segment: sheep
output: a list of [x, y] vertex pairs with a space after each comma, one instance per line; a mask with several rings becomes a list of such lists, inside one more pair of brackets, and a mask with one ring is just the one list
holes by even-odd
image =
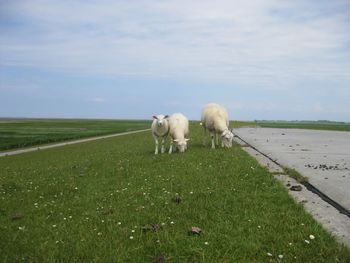
[[[190, 141], [187, 137], [189, 132], [189, 122], [188, 120], [183, 114], [179, 113], [173, 113], [169, 118], [169, 133], [171, 140], [169, 152], [170, 155], [177, 147], [182, 154], [187, 148], [187, 141]], [[175, 146], [173, 149], [173, 145], [175, 141]]]
[[221, 137], [221, 146], [228, 148], [232, 147], [233, 133], [229, 129], [229, 121], [228, 114], [225, 108], [217, 104], [213, 103], [208, 103], [210, 104], [205, 105], [202, 111], [201, 122], [202, 127], [203, 125], [204, 131], [204, 140], [208, 129], [211, 135], [212, 149], [215, 149], [215, 138], [218, 145], [219, 134]]
[[153, 137], [155, 141], [155, 154], [158, 154], [158, 140], [161, 136], [162, 139], [161, 146], [161, 153], [163, 153], [165, 152], [165, 148], [164, 144], [169, 132], [169, 128], [168, 115], [156, 115], [154, 116], [153, 117], [153, 121], [151, 126], [152, 132]]

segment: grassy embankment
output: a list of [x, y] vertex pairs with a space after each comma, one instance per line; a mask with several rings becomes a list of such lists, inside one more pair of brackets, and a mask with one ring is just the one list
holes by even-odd
[[[231, 149], [220, 149], [212, 150], [201, 145], [201, 131], [197, 122], [191, 125], [191, 138], [189, 149], [185, 154], [162, 155], [154, 156], [153, 141], [149, 132], [73, 145], [19, 155], [0, 158], [0, 254], [3, 262], [105, 262], [151, 262], [155, 259], [165, 258], [173, 262], [350, 262], [350, 252], [342, 246], [305, 212], [301, 204], [296, 204], [289, 196], [286, 189], [265, 169], [259, 166], [257, 162], [236, 145]], [[202, 235], [190, 235], [189, 231], [193, 225], [203, 230]], [[314, 235], [316, 239], [310, 240], [309, 235]]]

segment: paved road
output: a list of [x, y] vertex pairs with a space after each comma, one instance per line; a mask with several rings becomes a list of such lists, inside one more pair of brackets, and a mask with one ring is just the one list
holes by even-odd
[[309, 178], [309, 182], [329, 197], [337, 202], [350, 212], [350, 132], [291, 129], [259, 128], [241, 128], [234, 130], [234, 133], [251, 145], [274, 160], [276, 160], [279, 164], [293, 168]]
[[0, 153], [0, 157], [13, 155], [36, 151], [38, 150], [42, 150], [52, 148], [59, 147], [67, 145], [81, 143], [91, 141], [108, 138], [113, 137], [126, 135], [143, 132], [146, 131], [150, 131], [150, 129], [143, 129], [145, 130], [141, 130], [126, 132], [108, 135], [94, 137], [83, 139], [76, 140], [72, 141], [68, 141], [60, 143], [53, 144], [33, 147], [29, 148], [15, 150], [3, 152]]

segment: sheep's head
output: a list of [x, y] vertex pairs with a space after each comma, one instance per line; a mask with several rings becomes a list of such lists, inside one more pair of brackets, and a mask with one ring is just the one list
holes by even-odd
[[187, 138], [183, 139], [175, 139], [174, 142], [175, 142], [177, 147], [181, 153], [185, 152], [187, 148], [187, 141], [189, 141], [189, 139], [185, 139]]
[[153, 118], [156, 122], [158, 127], [161, 127], [165, 125], [165, 124], [168, 120], [169, 115], [168, 117], [168, 115], [163, 116], [165, 115], [157, 115], [153, 116]]
[[222, 140], [224, 147], [228, 148], [232, 147], [233, 133], [231, 131], [227, 130], [226, 130], [221, 134]]

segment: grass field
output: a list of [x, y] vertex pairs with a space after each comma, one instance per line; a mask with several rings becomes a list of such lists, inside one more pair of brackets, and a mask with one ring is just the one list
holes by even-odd
[[[112, 138], [19, 155], [0, 158], [0, 253], [2, 262], [164, 262], [222, 262], [350, 262], [350, 251], [342, 246], [305, 212], [301, 204], [296, 204], [289, 196], [286, 189], [252, 158], [236, 145], [231, 149], [212, 150], [201, 145], [201, 131], [197, 122], [191, 125], [189, 150], [184, 154], [162, 155], [154, 156], [153, 140], [149, 132]], [[199, 227], [204, 231], [201, 235], [188, 234], [191, 227]], [[310, 239], [309, 235], [314, 235], [315, 239]]]
[[261, 127], [268, 128], [293, 128], [304, 129], [325, 130], [346, 131], [350, 131], [350, 123], [339, 122], [323, 121], [256, 121], [255, 124]]
[[64, 119], [0, 119], [0, 151], [30, 146], [80, 138], [96, 136], [148, 128], [150, 127], [150, 121], [103, 120], [86, 120]]

